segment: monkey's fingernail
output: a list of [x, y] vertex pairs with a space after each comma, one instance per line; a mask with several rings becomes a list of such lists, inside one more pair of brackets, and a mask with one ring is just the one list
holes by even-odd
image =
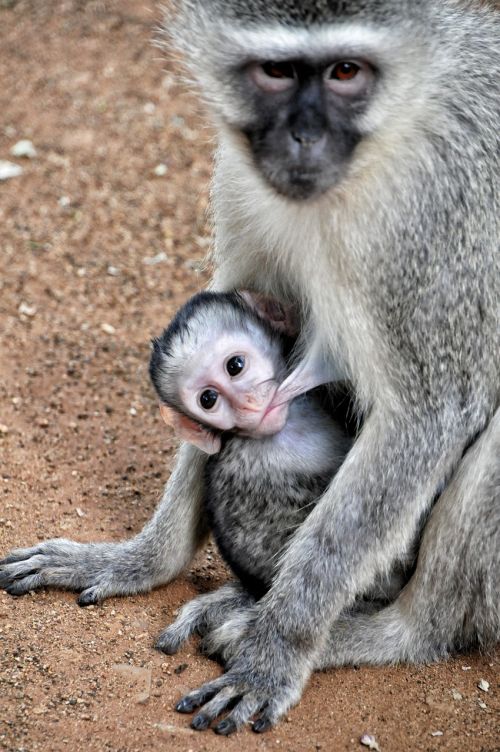
[[77, 602], [80, 607], [86, 607], [90, 605], [94, 605], [98, 603], [98, 599], [94, 591], [83, 591], [80, 595]]
[[255, 733], [262, 733], [270, 729], [272, 725], [268, 718], [258, 718], [253, 724], [252, 728]]
[[214, 732], [219, 735], [228, 735], [234, 733], [237, 729], [236, 723], [231, 719], [224, 719], [213, 728]]
[[180, 700], [177, 704], [175, 708], [177, 712], [184, 713], [190, 713], [194, 710], [196, 706], [194, 702], [189, 698], [185, 697]]
[[15, 585], [11, 585], [11, 586], [4, 588], [7, 593], [12, 596], [19, 597], [25, 594], [25, 592], [18, 590]]
[[178, 648], [174, 646], [167, 643], [163, 643], [162, 641], [158, 641], [154, 646], [156, 650], [160, 651], [168, 655], [172, 655], [176, 653]]
[[199, 714], [192, 719], [191, 726], [192, 728], [199, 731], [207, 729], [209, 725], [210, 721], [207, 716], [203, 714]]

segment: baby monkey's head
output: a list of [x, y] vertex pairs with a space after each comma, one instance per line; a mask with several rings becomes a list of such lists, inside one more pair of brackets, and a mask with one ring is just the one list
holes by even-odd
[[288, 409], [286, 404], [272, 405], [273, 397], [287, 370], [283, 353], [285, 341], [280, 329], [286, 331], [286, 311], [279, 304], [260, 295], [244, 292], [219, 293], [203, 291], [190, 299], [179, 311], [160, 337], [154, 340], [150, 364], [150, 375], [162, 403], [172, 408], [192, 425], [192, 421], [218, 431], [232, 431], [255, 437], [277, 433], [285, 426]]

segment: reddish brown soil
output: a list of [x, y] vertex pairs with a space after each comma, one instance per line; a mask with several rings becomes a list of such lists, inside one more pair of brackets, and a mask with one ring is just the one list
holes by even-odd
[[[0, 551], [58, 535], [85, 540], [119, 539], [134, 534], [150, 516], [172, 465], [174, 441], [160, 420], [147, 372], [149, 338], [159, 332], [180, 303], [207, 279], [199, 270], [207, 244], [206, 208], [211, 156], [211, 136], [199, 115], [195, 99], [185, 93], [174, 70], [150, 42], [159, 16], [150, 0], [31, 0], [0, 0], [0, 158], [22, 163], [24, 174], [0, 184], [0, 337]], [[190, 730], [187, 718], [172, 711], [175, 701], [187, 690], [216, 675], [220, 668], [197, 653], [194, 643], [172, 658], [155, 652], [152, 641], [187, 599], [222, 582], [227, 575], [218, 558], [204, 551], [187, 574], [172, 585], [143, 596], [111, 600], [98, 607], [78, 609], [73, 594], [51, 591], [16, 599], [0, 592], [0, 747], [9, 750], [201, 750], [229, 749], [358, 750], [362, 733], [374, 734], [382, 750], [449, 750], [493, 752], [500, 749], [500, 654], [462, 656], [444, 665], [334, 671], [313, 677], [300, 704], [277, 729], [259, 738], [247, 730], [229, 740]], [[10, 149], [20, 138], [31, 138], [39, 154], [32, 160], [10, 158]], [[491, 682], [488, 694], [476, 688], [481, 677]], [[154, 175], [158, 164], [168, 167], [165, 176]], [[163, 253], [156, 265], [144, 262]]]

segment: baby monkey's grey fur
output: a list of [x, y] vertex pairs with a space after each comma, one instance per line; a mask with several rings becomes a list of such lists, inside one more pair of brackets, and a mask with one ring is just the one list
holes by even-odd
[[[219, 633], [228, 658], [226, 674], [184, 698], [181, 710], [204, 706], [193, 722], [202, 726], [221, 715], [236, 697], [240, 700], [215, 729], [228, 734], [257, 714], [253, 729], [260, 732], [278, 721], [299, 699], [313, 668], [349, 663], [428, 662], [473, 645], [491, 646], [500, 639], [500, 368], [499, 140], [500, 16], [493, 6], [471, 0], [328, 0], [181, 0], [177, 24], [169, 23], [209, 104], [220, 136], [213, 189], [215, 239], [213, 289], [252, 289], [300, 304], [305, 322], [304, 348], [343, 364], [366, 418], [361, 434], [318, 504], [295, 533], [268, 593], [255, 605], [232, 614]], [[202, 506], [204, 457], [196, 450], [185, 446], [153, 520], [130, 542], [94, 545], [55, 540], [12, 553], [2, 564], [1, 584], [15, 594], [47, 585], [78, 588], [82, 603], [144, 590], [175, 577], [188, 563], [207, 532]], [[439, 497], [424, 529], [415, 574], [394, 603], [376, 614], [344, 614], [362, 592], [410, 548], [421, 519]], [[361, 64], [359, 78], [353, 65], [335, 67], [342, 60]], [[356, 78], [342, 90], [339, 76]]]

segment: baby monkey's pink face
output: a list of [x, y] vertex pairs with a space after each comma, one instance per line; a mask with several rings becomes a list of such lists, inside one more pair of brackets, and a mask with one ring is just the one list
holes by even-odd
[[272, 404], [278, 386], [276, 368], [272, 358], [262, 351], [246, 333], [240, 332], [233, 334], [228, 332], [197, 351], [188, 360], [180, 381], [179, 393], [185, 409], [192, 417], [206, 425], [224, 431], [236, 431], [241, 434], [255, 437], [273, 434], [281, 430], [287, 421], [288, 407], [287, 403], [276, 405]]

